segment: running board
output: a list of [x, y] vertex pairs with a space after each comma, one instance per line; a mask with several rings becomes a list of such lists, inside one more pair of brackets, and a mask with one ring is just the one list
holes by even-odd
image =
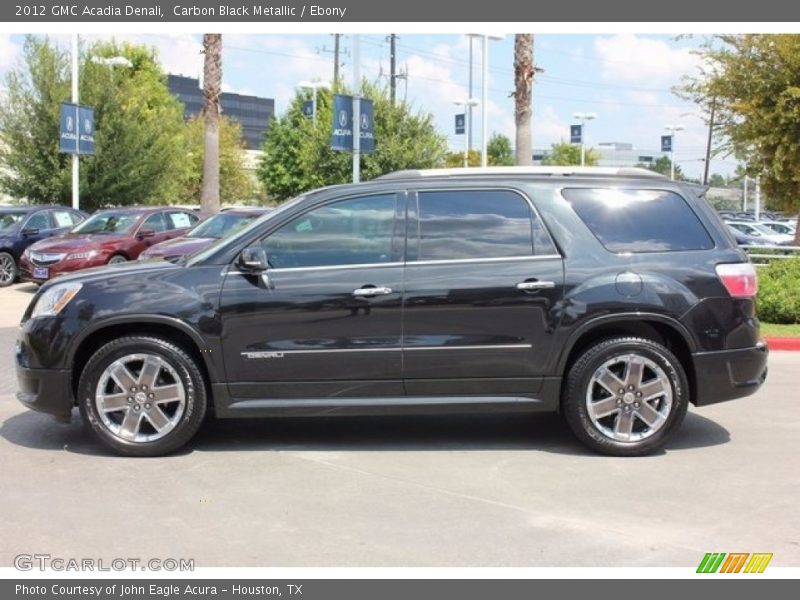
[[255, 417], [305, 417], [328, 416], [356, 416], [402, 414], [428, 414], [494, 412], [528, 412], [552, 410], [551, 404], [539, 399], [514, 396], [463, 396], [348, 398], [278, 399], [231, 399], [226, 403], [221, 403], [217, 395], [215, 412], [217, 417], [226, 418]]

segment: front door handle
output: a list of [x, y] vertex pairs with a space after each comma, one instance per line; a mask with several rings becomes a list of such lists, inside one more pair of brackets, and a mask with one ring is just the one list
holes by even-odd
[[516, 288], [519, 290], [524, 291], [535, 291], [543, 289], [551, 289], [555, 287], [555, 282], [551, 281], [527, 281], [516, 284]]
[[352, 295], [356, 297], [367, 297], [381, 295], [387, 295], [392, 293], [392, 289], [389, 287], [382, 286], [380, 287], [365, 287], [359, 288], [353, 291]]

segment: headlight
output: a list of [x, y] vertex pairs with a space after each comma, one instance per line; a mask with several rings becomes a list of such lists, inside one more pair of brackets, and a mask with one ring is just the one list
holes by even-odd
[[78, 252], [67, 255], [66, 260], [83, 260], [92, 258], [99, 253], [95, 250], [88, 251]]
[[56, 316], [72, 299], [80, 290], [83, 284], [79, 283], [65, 283], [56, 285], [44, 292], [37, 302], [31, 314], [31, 318], [47, 316]]

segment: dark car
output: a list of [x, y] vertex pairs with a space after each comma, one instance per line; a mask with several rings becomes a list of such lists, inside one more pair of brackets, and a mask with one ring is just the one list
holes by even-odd
[[174, 451], [191, 439], [210, 410], [220, 418], [493, 411], [561, 411], [578, 438], [596, 451], [616, 455], [641, 455], [662, 447], [681, 424], [690, 402], [699, 407], [752, 394], [766, 378], [767, 348], [760, 338], [754, 300], [757, 289], [756, 270], [709, 205], [686, 186], [644, 170], [542, 167], [399, 172], [365, 183], [325, 188], [297, 198], [186, 260], [144, 262], [67, 276], [42, 286], [24, 315], [16, 352], [19, 398], [26, 406], [68, 420], [75, 404], [101, 441], [123, 455], [155, 455]]
[[139, 255], [139, 260], [163, 259], [172, 260], [193, 253], [206, 247], [221, 238], [234, 233], [248, 224], [252, 220], [269, 212], [270, 208], [232, 208], [214, 215], [199, 223], [184, 236], [179, 237], [151, 246]]
[[141, 252], [153, 245], [186, 233], [200, 219], [193, 211], [177, 208], [124, 208], [99, 211], [70, 231], [57, 237], [39, 242], [29, 247], [23, 255], [20, 263], [21, 279], [40, 283], [65, 273], [99, 266], [136, 260]]
[[86, 213], [62, 206], [0, 206], [0, 288], [13, 284], [19, 273], [19, 261], [27, 247], [40, 240], [64, 233], [86, 218]]

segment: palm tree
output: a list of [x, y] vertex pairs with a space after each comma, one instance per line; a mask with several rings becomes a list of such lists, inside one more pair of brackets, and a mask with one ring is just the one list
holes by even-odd
[[531, 117], [532, 113], [531, 99], [533, 78], [537, 70], [534, 65], [533, 56], [533, 34], [516, 34], [514, 52], [515, 90], [514, 94], [515, 104], [515, 115], [516, 135], [515, 152], [517, 165], [532, 165]]
[[201, 212], [206, 215], [216, 213], [220, 208], [220, 199], [219, 195], [220, 179], [219, 123], [220, 111], [220, 100], [222, 73], [222, 34], [204, 34], [203, 39], [204, 63], [204, 79], [203, 83], [204, 101], [203, 113], [204, 121], [204, 147], [203, 178], [201, 196]]

